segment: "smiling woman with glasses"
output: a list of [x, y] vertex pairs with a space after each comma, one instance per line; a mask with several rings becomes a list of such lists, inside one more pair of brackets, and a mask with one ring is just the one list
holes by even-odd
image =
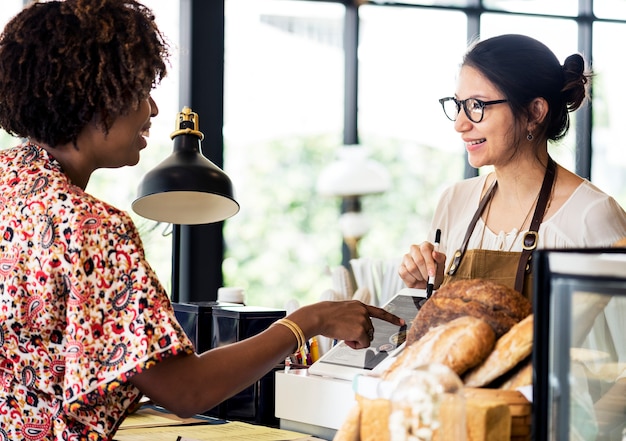
[[484, 116], [484, 110], [486, 106], [509, 102], [505, 99], [486, 101], [474, 98], [470, 98], [463, 100], [458, 100], [453, 97], [447, 97], [439, 99], [439, 100], [448, 119], [455, 122], [462, 106], [465, 113], [469, 120], [475, 123], [480, 123]]
[[[552, 51], [541, 42], [523, 35], [505, 34], [474, 43], [463, 58], [454, 95], [439, 100], [447, 118], [452, 121], [464, 144], [469, 163], [476, 168], [491, 165], [493, 172], [458, 182], [443, 192], [432, 221], [431, 240], [411, 246], [400, 267], [399, 274], [409, 288], [425, 288], [429, 277], [435, 277], [435, 288], [459, 279], [487, 278], [512, 287], [527, 297], [532, 298], [530, 254], [535, 248], [605, 247], [626, 236], [626, 214], [616, 201], [585, 180], [554, 162], [548, 152], [548, 145], [561, 139], [569, 129], [569, 112], [578, 109], [585, 102], [591, 73], [585, 69], [585, 61], [580, 54], [572, 54], [561, 64]], [[436, 229], [442, 230], [438, 251], [434, 251], [433, 241]]]
[[[430, 278], [434, 278], [435, 289], [458, 280], [475, 279], [489, 280], [514, 289], [531, 300], [540, 293], [533, 293], [531, 257], [533, 250], [543, 248], [608, 247], [626, 235], [626, 214], [616, 201], [589, 182], [554, 162], [548, 152], [548, 145], [563, 138], [569, 129], [570, 114], [584, 103], [591, 74], [585, 70], [585, 61], [579, 53], [568, 56], [562, 65], [550, 49], [538, 41], [526, 36], [509, 34], [487, 39], [472, 46], [463, 59], [454, 95], [439, 100], [447, 117], [452, 121], [464, 144], [469, 163], [475, 167], [492, 166], [493, 172], [459, 182], [446, 189], [440, 199], [433, 218], [429, 240], [410, 247], [399, 268], [399, 274], [408, 288], [425, 288]], [[580, 428], [601, 429], [602, 421], [589, 414], [590, 419], [577, 421]], [[606, 318], [618, 322], [626, 311], [606, 310]], [[622, 388], [611, 394], [625, 401]], [[441, 233], [437, 249], [433, 243], [437, 230]], [[618, 332], [626, 335], [626, 325], [622, 325]], [[524, 384], [533, 384], [529, 375]], [[626, 379], [626, 369], [619, 374]], [[528, 359], [515, 368], [521, 369]]]

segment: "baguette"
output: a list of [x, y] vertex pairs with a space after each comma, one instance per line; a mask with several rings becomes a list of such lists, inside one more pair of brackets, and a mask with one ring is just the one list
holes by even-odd
[[493, 349], [495, 342], [495, 334], [490, 326], [483, 320], [469, 316], [462, 316], [428, 331], [418, 342], [406, 347], [403, 351], [383, 374], [383, 378], [387, 380], [393, 380], [399, 377], [403, 371], [414, 369], [420, 366], [433, 363], [443, 364], [460, 376], [466, 371], [481, 362]]
[[407, 346], [417, 341], [432, 328], [462, 316], [472, 316], [484, 320], [493, 328], [497, 339], [506, 333], [513, 326], [531, 313], [532, 309], [530, 301], [513, 289], [506, 286], [486, 280], [478, 279], [470, 279], [451, 282], [441, 287], [433, 295], [422, 307], [417, 314], [407, 336]]
[[463, 379], [465, 386], [470, 387], [482, 387], [489, 384], [514, 367], [531, 354], [533, 341], [533, 331], [534, 315], [531, 314], [513, 327], [495, 343], [495, 348], [483, 362], [466, 373]]
[[505, 376], [509, 377], [499, 386], [500, 389], [507, 390], [515, 390], [524, 386], [532, 385], [533, 377], [533, 369], [531, 357], [529, 357], [521, 362], [511, 371]]

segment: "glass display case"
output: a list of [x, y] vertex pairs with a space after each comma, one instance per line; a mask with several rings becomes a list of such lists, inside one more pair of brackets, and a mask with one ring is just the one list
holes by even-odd
[[626, 438], [626, 249], [622, 248], [605, 249], [563, 250], [541, 250], [534, 253], [534, 281], [535, 345], [533, 354], [534, 376], [533, 401], [533, 440], [577, 440], [620, 441]]

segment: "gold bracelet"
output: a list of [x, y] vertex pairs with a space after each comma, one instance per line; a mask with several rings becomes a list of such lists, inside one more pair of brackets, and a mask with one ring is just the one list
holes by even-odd
[[277, 325], [281, 325], [289, 329], [295, 337], [297, 341], [297, 345], [295, 351], [293, 352], [298, 352], [300, 349], [302, 342], [301, 344], [301, 339], [299, 334], [296, 329], [286, 322], [282, 321], [282, 319], [273, 323], [272, 326]]
[[298, 349], [300, 349], [304, 346], [306, 345], [307, 340], [302, 330], [298, 324], [286, 318], [282, 318], [280, 321], [287, 324], [291, 325], [292, 328], [296, 330], [296, 332], [299, 336], [299, 340], [300, 344], [299, 343]]
[[288, 328], [294, 335], [297, 341], [297, 346], [296, 351], [300, 351], [303, 346], [305, 345], [306, 341], [304, 334], [300, 327], [294, 322], [286, 318], [282, 318], [273, 323], [273, 325], [279, 324], [284, 326]]
[[282, 325], [286, 327], [291, 330], [295, 337], [296, 337], [297, 343], [296, 351], [300, 351], [304, 344], [305, 344], [305, 340], [304, 335], [299, 326], [292, 321], [288, 319], [283, 319], [279, 319], [277, 323]]

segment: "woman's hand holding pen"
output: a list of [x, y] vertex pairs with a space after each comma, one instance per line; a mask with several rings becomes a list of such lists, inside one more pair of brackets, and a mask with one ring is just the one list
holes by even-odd
[[444, 268], [446, 259], [446, 255], [440, 252], [435, 249], [435, 244], [426, 241], [418, 245], [412, 245], [408, 253], [404, 255], [398, 272], [400, 276], [408, 288], [418, 288], [425, 289], [428, 282], [429, 276], [435, 276], [434, 288], [437, 288], [443, 280]]

